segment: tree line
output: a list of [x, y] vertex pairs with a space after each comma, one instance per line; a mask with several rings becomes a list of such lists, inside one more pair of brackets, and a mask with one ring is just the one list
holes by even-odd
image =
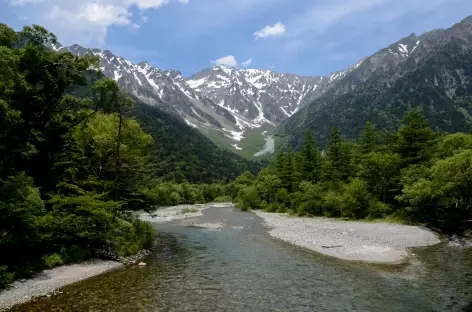
[[256, 176], [247, 172], [236, 179], [235, 184], [241, 189], [235, 199], [241, 209], [261, 209], [272, 212], [287, 212], [303, 216], [322, 216], [353, 219], [372, 219], [388, 217], [410, 223], [423, 224], [440, 230], [457, 232], [469, 229], [472, 223], [472, 135], [465, 133], [444, 134], [433, 131], [427, 121], [419, 110], [410, 110], [404, 117], [398, 130], [394, 132], [378, 132], [372, 123], [368, 122], [357, 141], [345, 141], [337, 128], [330, 128], [329, 141], [324, 151], [320, 151], [311, 134], [307, 131], [299, 152], [286, 151], [279, 153], [271, 164]]

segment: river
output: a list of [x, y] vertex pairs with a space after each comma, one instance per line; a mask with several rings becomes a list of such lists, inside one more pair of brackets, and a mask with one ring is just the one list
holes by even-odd
[[15, 307], [11, 311], [121, 311], [125, 312], [146, 311], [255, 311], [416, 311], [472, 311], [472, 254], [472, 250], [444, 245], [415, 249], [416, 259], [412, 264], [399, 266], [383, 266], [337, 260], [286, 244], [267, 235], [259, 217], [253, 214], [229, 208], [211, 208], [204, 211], [203, 222], [223, 221], [226, 225], [222, 230], [179, 226], [173, 223], [155, 224], [161, 233], [160, 243], [147, 261], [147, 267], [129, 266], [63, 288], [60, 295], [41, 299]]

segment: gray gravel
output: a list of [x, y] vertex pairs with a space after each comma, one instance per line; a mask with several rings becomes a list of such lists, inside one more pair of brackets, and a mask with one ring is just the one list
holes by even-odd
[[298, 218], [285, 215], [256, 211], [255, 213], [264, 219], [266, 225], [270, 228], [269, 233], [272, 236], [296, 245], [310, 249], [323, 254], [346, 260], [361, 261], [375, 263], [395, 264], [407, 261], [410, 255], [407, 248], [434, 245], [441, 242], [432, 231], [419, 227], [385, 223], [373, 223], [353, 221], [340, 221], [324, 218]]
[[[151, 214], [144, 212], [139, 213], [139, 217], [141, 220], [156, 223], [168, 222], [173, 221], [186, 219], [199, 217], [203, 216], [203, 210], [210, 208], [220, 208], [232, 206], [232, 204], [228, 203], [212, 203], [208, 204], [184, 205], [162, 208], [160, 208]], [[190, 211], [192, 212], [186, 212], [186, 210]]]
[[50, 295], [59, 288], [103, 273], [121, 266], [119, 262], [112, 261], [92, 260], [80, 264], [76, 264], [58, 267], [50, 270], [46, 270], [39, 274], [35, 277], [27, 280], [14, 282], [11, 288], [0, 292], [0, 311], [10, 308], [15, 305], [21, 303], [26, 302], [34, 298], [43, 296]]

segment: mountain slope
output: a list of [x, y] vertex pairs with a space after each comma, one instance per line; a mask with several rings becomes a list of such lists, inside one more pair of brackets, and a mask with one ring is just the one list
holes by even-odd
[[359, 66], [337, 82], [323, 95], [282, 124], [278, 129], [277, 134], [293, 146], [298, 146], [303, 133], [308, 129], [313, 132], [322, 145], [326, 142], [329, 127], [338, 126], [345, 138], [355, 138], [368, 120], [372, 121], [381, 129], [389, 130], [395, 128], [404, 114], [409, 108], [418, 107], [422, 109], [425, 115], [436, 130], [449, 131], [467, 131], [470, 126], [472, 110], [472, 18], [468, 18], [446, 30], [437, 30], [418, 36], [413, 34], [365, 59]]
[[[132, 113], [143, 129], [153, 137], [152, 153], [154, 157], [157, 177], [164, 180], [168, 180], [177, 182], [208, 183], [232, 180], [247, 170], [255, 173], [261, 168], [263, 164], [251, 161], [228, 150], [220, 148], [197, 130], [187, 124], [174, 114], [165, 111], [160, 108], [165, 103], [158, 103], [154, 106], [144, 103], [134, 95], [130, 95], [136, 104]], [[67, 91], [76, 97], [91, 97], [91, 87], [102, 75], [92, 71], [88, 75], [88, 86], [75, 86]]]
[[144, 131], [152, 135], [154, 139], [153, 153], [156, 159], [158, 177], [179, 182], [186, 180], [192, 182], [213, 182], [225, 180], [232, 180], [247, 170], [253, 172], [257, 172], [261, 166], [233, 153], [225, 149], [219, 148], [207, 138], [199, 132], [173, 116], [160, 110], [158, 107], [152, 107], [141, 102], [138, 102], [136, 108], [136, 118], [141, 125]]
[[50, 44], [51, 48], [57, 51], [67, 50], [80, 56], [90, 52], [99, 58], [101, 72], [106, 76], [115, 80], [123, 90], [133, 95], [146, 104], [158, 107], [177, 116], [188, 125], [197, 129], [219, 145], [248, 156], [254, 156], [264, 138], [268, 139], [265, 133], [309, 103], [323, 94], [337, 81], [345, 76], [359, 65], [358, 64], [345, 71], [334, 73], [328, 76], [318, 76], [306, 77], [289, 74], [280, 74], [273, 71], [251, 69], [245, 70], [222, 66], [216, 66], [202, 71], [187, 79], [183, 78], [181, 72], [174, 70], [161, 70], [145, 62], [134, 64], [125, 58], [117, 56], [108, 50], [88, 49], [78, 45], [64, 47], [59, 44]]
[[83, 55], [90, 52], [99, 58], [100, 71], [106, 76], [115, 80], [122, 89], [148, 105], [157, 106], [161, 109], [177, 116], [188, 125], [205, 132], [210, 130], [229, 133], [240, 131], [231, 112], [217, 105], [204, 96], [190, 88], [183, 78], [181, 72], [174, 70], [162, 70], [152, 66], [146, 62], [135, 64], [124, 58], [115, 55], [107, 50], [89, 49], [76, 45], [66, 47], [50, 44], [51, 48], [57, 51], [67, 50], [77, 55]]

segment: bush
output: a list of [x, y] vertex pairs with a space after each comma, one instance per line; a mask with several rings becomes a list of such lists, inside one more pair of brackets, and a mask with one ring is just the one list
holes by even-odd
[[199, 209], [195, 208], [187, 207], [183, 209], [180, 212], [180, 214], [195, 213], [199, 212]]
[[141, 221], [136, 219], [132, 220], [117, 219], [117, 223], [115, 233], [112, 237], [112, 250], [119, 256], [124, 257], [136, 254], [141, 250], [152, 247], [153, 242], [156, 235], [156, 231], [150, 223]]
[[371, 200], [370, 204], [369, 202], [368, 214], [367, 218], [369, 219], [382, 218], [386, 217], [387, 215], [391, 213], [391, 209], [388, 205], [377, 200]]
[[5, 266], [0, 266], [0, 289], [2, 289], [8, 287], [13, 281], [15, 276], [14, 273], [9, 272], [7, 267]]
[[85, 260], [91, 256], [90, 252], [81, 247], [77, 245], [73, 245], [71, 246], [66, 248], [62, 248], [60, 254], [65, 263], [76, 262]]
[[256, 209], [260, 208], [260, 201], [258, 192], [256, 187], [252, 186], [250, 186], [245, 188], [240, 192], [240, 196], [239, 207], [241, 210], [246, 211], [250, 209]]
[[342, 187], [343, 195], [342, 193], [341, 212], [341, 216], [344, 217], [357, 219], [364, 218], [367, 216], [371, 200], [371, 196], [372, 197], [367, 188], [367, 185], [365, 181], [358, 179], [354, 179], [348, 184]]
[[64, 261], [62, 257], [58, 253], [54, 253], [52, 254], [46, 255], [42, 257], [42, 260], [45, 268], [51, 269], [53, 268], [64, 264]]
[[330, 217], [340, 217], [341, 215], [341, 208], [343, 204], [344, 198], [338, 193], [334, 191], [330, 190], [330, 191], [326, 192], [323, 198], [323, 206], [322, 204], [323, 211], [325, 216]]
[[229, 196], [220, 196], [216, 197], [213, 201], [213, 202], [220, 203], [229, 203], [233, 201], [231, 197]]

